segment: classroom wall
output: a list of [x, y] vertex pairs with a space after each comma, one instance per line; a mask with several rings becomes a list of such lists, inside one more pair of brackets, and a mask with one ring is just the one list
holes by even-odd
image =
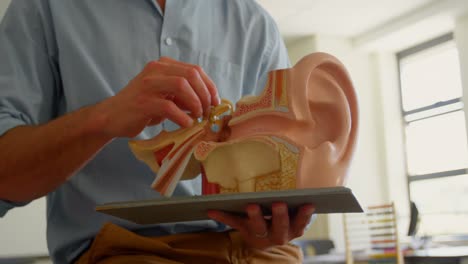
[[11, 0], [0, 0], [0, 20], [3, 17], [4, 13], [6, 10], [6, 9], [8, 6]]
[[48, 253], [46, 239], [46, 225], [45, 198], [41, 198], [24, 207], [11, 210], [2, 218], [0, 218], [0, 258], [13, 257], [48, 256]]
[[463, 91], [464, 98], [463, 99], [465, 111], [465, 117], [467, 129], [468, 132], [468, 12], [460, 17], [456, 20], [454, 34], [455, 40], [457, 44], [459, 55], [460, 62]]

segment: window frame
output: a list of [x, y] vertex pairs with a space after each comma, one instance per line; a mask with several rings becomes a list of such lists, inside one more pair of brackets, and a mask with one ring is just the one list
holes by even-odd
[[405, 171], [406, 175], [408, 196], [411, 201], [411, 183], [416, 181], [436, 179], [440, 178], [463, 175], [464, 174], [468, 174], [468, 168], [457, 169], [431, 173], [410, 175], [408, 161], [406, 128], [412, 122], [447, 114], [458, 111], [463, 111], [465, 115], [468, 114], [463, 107], [462, 108], [429, 115], [408, 121], [406, 117], [416, 113], [421, 113], [430, 110], [440, 108], [451, 105], [463, 104], [463, 96], [453, 99], [437, 102], [431, 105], [405, 111], [403, 105], [402, 75], [401, 68], [401, 61], [405, 58], [418, 53], [452, 41], [454, 40], [454, 32], [450, 32], [396, 53], [399, 90], [400, 108], [403, 128]]

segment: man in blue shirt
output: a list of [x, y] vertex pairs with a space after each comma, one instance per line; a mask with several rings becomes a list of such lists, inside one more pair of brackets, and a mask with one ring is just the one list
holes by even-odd
[[[275, 25], [270, 16], [252, 0], [185, 1], [125, 0], [16, 0], [11, 3], [0, 26], [0, 217], [12, 208], [23, 205], [34, 199], [47, 195], [48, 246], [53, 260], [58, 263], [68, 263], [78, 258], [90, 244], [93, 238], [105, 222], [111, 222], [144, 236], [160, 236], [180, 233], [225, 230], [225, 224], [237, 229], [246, 243], [253, 248], [265, 248], [283, 244], [301, 235], [313, 212], [313, 206], [304, 206], [290, 223], [285, 203], [274, 204], [271, 226], [264, 221], [258, 206], [248, 207], [248, 218], [242, 219], [216, 212], [209, 216], [219, 221], [206, 221], [147, 226], [142, 226], [94, 212], [95, 205], [114, 201], [152, 199], [161, 197], [149, 187], [154, 177], [146, 166], [133, 157], [127, 145], [128, 139], [134, 137], [141, 139], [152, 137], [164, 129], [175, 129], [175, 123], [183, 127], [191, 126], [192, 118], [207, 115], [210, 106], [218, 104], [220, 96], [235, 102], [244, 95], [256, 93], [262, 89], [269, 71], [289, 66], [286, 50]], [[200, 194], [200, 180], [180, 182], [173, 195], [183, 196]]]

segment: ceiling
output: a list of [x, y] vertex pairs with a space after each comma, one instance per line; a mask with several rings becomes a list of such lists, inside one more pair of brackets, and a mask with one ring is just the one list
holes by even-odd
[[277, 23], [280, 30], [287, 42], [301, 36], [313, 34], [319, 34], [336, 35], [348, 37], [352, 37], [363, 33], [409, 12], [413, 11], [430, 2], [435, 2], [441, 0], [287, 0], [257, 0], [273, 17]]

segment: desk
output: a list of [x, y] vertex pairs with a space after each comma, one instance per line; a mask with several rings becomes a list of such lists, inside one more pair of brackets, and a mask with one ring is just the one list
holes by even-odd
[[[336, 253], [334, 254], [327, 254], [308, 257], [305, 258], [303, 264], [344, 264], [347, 262], [346, 261], [344, 253]], [[368, 263], [370, 259], [366, 256], [362, 255], [357, 255], [359, 256], [354, 256], [354, 263], [357, 264], [364, 263]]]
[[321, 255], [305, 257], [303, 264], [341, 264], [346, 262], [344, 254], [323, 254], [325, 255]]
[[[405, 254], [405, 264], [468, 264], [468, 246], [462, 246], [458, 247], [449, 247], [433, 248], [425, 250], [418, 250], [410, 252]], [[304, 264], [341, 264], [346, 263], [344, 253], [338, 253], [334, 254], [330, 254], [314, 256], [305, 258]], [[355, 256], [355, 263], [365, 262], [363, 263], [370, 261], [367, 259], [363, 256]]]
[[468, 263], [468, 246], [460, 246], [458, 247], [448, 247], [432, 248], [424, 250], [418, 250], [405, 254], [405, 263], [410, 264], [416, 263], [433, 264], [457, 264]]

